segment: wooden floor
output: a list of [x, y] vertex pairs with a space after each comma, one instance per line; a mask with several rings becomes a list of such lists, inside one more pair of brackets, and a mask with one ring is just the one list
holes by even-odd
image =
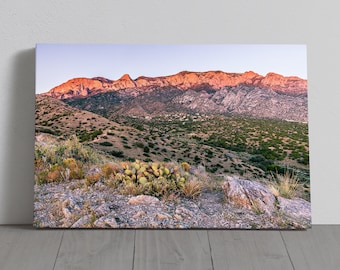
[[306, 231], [254, 231], [190, 230], [186, 231], [154, 230], [37, 230], [29, 226], [0, 226], [0, 269], [5, 270], [13, 269], [17, 270], [88, 269], [94, 270], [107, 269], [143, 269], [148, 270], [175, 269], [216, 269], [238, 269], [245, 270], [249, 269], [270, 270], [280, 269], [284, 270], [295, 269], [340, 270], [340, 226], [329, 226], [315, 226], [311, 229]]

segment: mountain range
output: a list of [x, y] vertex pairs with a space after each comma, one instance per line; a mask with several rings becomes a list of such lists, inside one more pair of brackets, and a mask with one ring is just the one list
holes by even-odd
[[88, 78], [74, 78], [54, 88], [44, 94], [54, 98], [62, 100], [72, 106], [102, 115], [110, 119], [115, 115], [142, 116], [152, 116], [177, 112], [194, 113], [235, 115], [241, 115], [259, 118], [271, 118], [303, 122], [307, 122], [307, 81], [295, 76], [286, 77], [275, 73], [269, 73], [263, 76], [251, 71], [240, 73], [228, 73], [219, 71], [195, 72], [183, 71], [174, 75], [155, 77], [149, 77], [141, 76], [133, 80], [127, 73], [117, 80], [111, 80], [102, 77]]

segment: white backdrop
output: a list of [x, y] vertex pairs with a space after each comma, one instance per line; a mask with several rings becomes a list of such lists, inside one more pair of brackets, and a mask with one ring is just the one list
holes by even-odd
[[239, 0], [235, 1], [217, 0], [204, 1], [200, 0], [142, 0], [74, 0], [70, 1], [50, 0], [1, 0], [0, 9], [0, 139], [0, 224], [32, 223], [33, 210], [33, 171], [35, 52], [35, 43], [270, 43], [307, 44], [308, 56], [308, 73], [312, 200], [313, 224], [340, 224], [340, 105], [339, 73], [340, 53], [339, 3], [334, 0], [288, 0], [284, 1], [262, 0]]

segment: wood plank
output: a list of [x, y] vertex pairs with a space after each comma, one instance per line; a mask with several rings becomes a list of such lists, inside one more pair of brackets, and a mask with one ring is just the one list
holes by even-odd
[[89, 270], [124, 269], [132, 269], [133, 263], [134, 240], [135, 234], [135, 230], [69, 230], [65, 232], [55, 266], [55, 270], [80, 269], [84, 270], [89, 269]]
[[6, 270], [18, 269], [33, 270], [52, 270], [55, 262], [63, 235], [63, 231], [57, 230], [39, 230], [35, 229], [31, 226], [0, 226], [0, 268]]
[[211, 258], [209, 243], [206, 231], [197, 231], [191, 230], [185, 231], [173, 230], [175, 231], [168, 230], [164, 231], [160, 230], [139, 230], [136, 234], [134, 269], [139, 270], [145, 269], [146, 270], [170, 270], [183, 269], [188, 270], [192, 269], [196, 270], [205, 269], [212, 269]]
[[305, 269], [318, 270], [322, 269], [327, 270], [340, 270], [340, 226], [332, 225], [313, 225], [312, 228], [306, 231], [281, 232], [283, 238], [295, 269]]
[[280, 234], [278, 231], [209, 231], [208, 233], [211, 247], [212, 258], [214, 267], [215, 270], [226, 269], [224, 270], [235, 269], [240, 269], [245, 270], [249, 269], [256, 270], [273, 270], [280, 269], [285, 270], [294, 269], [291, 263]]

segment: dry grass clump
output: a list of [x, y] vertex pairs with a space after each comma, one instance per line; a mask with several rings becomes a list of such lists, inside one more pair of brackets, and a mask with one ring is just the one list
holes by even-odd
[[305, 189], [304, 187], [304, 183], [300, 183], [299, 179], [293, 172], [291, 173], [287, 171], [283, 174], [285, 175], [276, 174], [276, 177], [273, 183], [271, 183], [269, 187], [275, 196], [280, 196], [285, 198], [290, 199], [298, 197], [303, 197]]
[[193, 179], [184, 184], [184, 185], [181, 191], [183, 191], [182, 192], [184, 196], [189, 198], [194, 199], [200, 195], [202, 191], [203, 186], [202, 182], [197, 180], [198, 179]]
[[223, 177], [217, 176], [211, 177], [204, 166], [200, 165], [192, 169], [192, 173], [195, 177], [195, 178], [199, 180], [204, 188], [211, 191], [214, 190], [220, 190], [221, 188], [221, 182], [223, 181]]
[[136, 183], [129, 182], [122, 186], [119, 190], [121, 194], [126, 195], [138, 195], [143, 194], [143, 187], [139, 185]]

